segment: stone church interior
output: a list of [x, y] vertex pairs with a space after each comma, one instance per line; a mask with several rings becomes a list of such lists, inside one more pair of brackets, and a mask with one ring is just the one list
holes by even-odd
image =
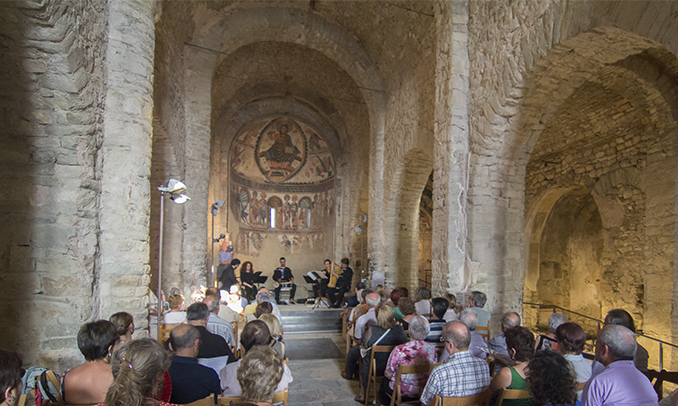
[[[473, 290], [486, 293], [492, 337], [502, 334], [502, 315], [512, 310], [533, 333], [548, 331], [548, 317], [557, 310], [583, 326], [591, 345], [609, 310], [623, 308], [634, 318], [638, 343], [649, 351], [649, 368], [678, 371], [678, 338], [676, 245], [678, 202], [678, 1], [456, 0], [237, 0], [21, 0], [0, 2], [0, 169], [3, 189], [0, 212], [7, 231], [0, 236], [0, 348], [21, 353], [25, 365], [40, 365], [62, 372], [84, 362], [76, 341], [81, 325], [125, 311], [134, 317], [135, 339], [158, 334], [158, 292], [166, 299], [175, 287], [190, 305], [196, 292], [216, 285], [223, 253], [251, 263], [273, 295], [273, 275], [282, 256], [295, 275], [297, 305], [280, 306], [286, 343], [313, 339], [314, 312], [324, 312], [341, 326], [340, 310], [314, 309], [312, 286], [302, 276], [348, 257], [353, 274], [347, 299], [361, 280], [369, 287], [430, 289], [433, 298], [454, 294], [462, 307]], [[343, 352], [335, 364], [289, 358], [292, 372], [332, 370], [340, 385], [345, 334], [333, 341]], [[317, 393], [295, 398], [308, 374], [299, 373], [290, 387], [290, 405], [319, 404]], [[181, 181], [190, 200], [180, 204], [162, 189], [171, 178]], [[348, 400], [323, 398], [323, 404], [354, 404], [358, 381], [344, 388]], [[295, 331], [294, 316], [310, 323]]]

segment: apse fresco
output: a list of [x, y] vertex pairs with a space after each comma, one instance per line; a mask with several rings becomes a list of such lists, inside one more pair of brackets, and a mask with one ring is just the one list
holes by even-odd
[[330, 180], [334, 175], [334, 163], [328, 145], [316, 131], [307, 125], [288, 117], [280, 117], [258, 120], [244, 127], [237, 136], [231, 149], [231, 169], [238, 175], [254, 182], [270, 184], [313, 184]]
[[244, 127], [238, 134], [233, 143], [230, 156], [232, 181], [230, 188], [231, 208], [238, 222], [239, 230], [236, 240], [236, 251], [247, 255], [258, 256], [267, 237], [275, 239], [286, 254], [326, 249], [328, 243], [326, 236], [333, 234], [335, 209], [334, 168], [333, 158], [326, 142], [311, 126], [290, 117], [283, 116], [256, 120]]

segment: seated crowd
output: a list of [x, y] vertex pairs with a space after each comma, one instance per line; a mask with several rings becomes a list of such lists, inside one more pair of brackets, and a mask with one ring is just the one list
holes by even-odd
[[[472, 291], [464, 309], [457, 305], [454, 295], [432, 298], [429, 289], [418, 287], [411, 301], [405, 288], [399, 288], [385, 294], [381, 289], [356, 291], [357, 305], [346, 310], [349, 327], [348, 339], [354, 344], [347, 353], [345, 369], [341, 374], [344, 379], [359, 379], [361, 388], [355, 401], [363, 403], [371, 381], [369, 375], [383, 376], [376, 401], [383, 405], [391, 405], [399, 366], [424, 365], [427, 372], [399, 376], [401, 401], [419, 400], [423, 405], [432, 405], [436, 396], [457, 398], [487, 393], [498, 404], [511, 406], [532, 405], [562, 406], [567, 405], [658, 405], [658, 397], [650, 381], [643, 373], [647, 368], [648, 358], [646, 350], [636, 342], [632, 316], [622, 309], [611, 310], [605, 319], [605, 324], [598, 334], [595, 347], [595, 359], [593, 363], [582, 355], [587, 338], [582, 326], [567, 320], [563, 314], [555, 313], [549, 319], [549, 333], [537, 337], [528, 329], [521, 326], [520, 316], [514, 312], [506, 312], [501, 319], [501, 334], [488, 340], [477, 328], [487, 331], [491, 314], [485, 310], [486, 296], [482, 292]], [[395, 346], [390, 353], [378, 352], [373, 356], [375, 371], [369, 370], [370, 352], [373, 345]], [[524, 391], [524, 399], [503, 399], [502, 390]]]
[[[488, 340], [490, 313], [483, 309], [487, 299], [483, 292], [470, 292], [465, 309], [457, 305], [455, 296], [432, 297], [429, 288], [417, 288], [411, 300], [406, 288], [371, 290], [361, 286], [355, 293], [354, 306], [345, 310], [351, 346], [347, 353], [343, 378], [360, 380], [360, 392], [354, 400], [364, 403], [371, 390], [378, 389], [377, 403], [389, 406], [397, 392], [403, 402], [419, 400], [423, 405], [432, 405], [435, 397], [464, 397], [484, 393], [501, 398], [503, 389], [516, 389], [530, 392], [526, 399], [505, 399], [501, 404], [509, 406], [534, 405], [601, 405], [658, 405], [657, 395], [643, 371], [647, 370], [648, 352], [636, 342], [633, 318], [622, 309], [611, 310], [597, 336], [594, 363], [582, 356], [587, 336], [582, 327], [557, 313], [549, 319], [549, 333], [538, 337], [521, 325], [520, 315], [509, 311], [501, 317], [501, 334]], [[78, 332], [77, 343], [86, 363], [63, 373], [60, 394], [67, 404], [96, 404], [102, 406], [134, 406], [186, 404], [216, 395], [239, 398], [248, 405], [272, 405], [274, 394], [286, 390], [293, 378], [286, 361], [281, 314], [271, 294], [264, 288], [248, 292], [252, 303], [241, 300], [239, 290], [233, 291], [222, 301], [219, 289], [209, 287], [201, 300], [186, 307], [180, 291], [169, 296], [171, 310], [164, 315], [165, 323], [173, 326], [165, 343], [149, 338], [132, 339], [134, 320], [127, 312], [115, 313], [110, 319], [85, 323]], [[15, 353], [0, 350], [0, 406], [17, 406], [21, 384], [21, 358]], [[427, 366], [424, 373], [400, 375], [400, 366]], [[392, 346], [391, 352], [372, 352], [375, 346]], [[383, 378], [380, 383], [370, 380], [371, 374]]]

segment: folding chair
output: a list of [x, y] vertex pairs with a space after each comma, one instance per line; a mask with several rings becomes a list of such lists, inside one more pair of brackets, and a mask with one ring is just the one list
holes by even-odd
[[481, 393], [464, 397], [442, 397], [436, 394], [433, 399], [432, 406], [466, 406], [479, 405], [488, 406], [493, 392], [488, 389]]
[[530, 399], [534, 397], [530, 392], [526, 390], [512, 389], [502, 389], [499, 394], [495, 406], [502, 406], [503, 400], [526, 399]]
[[399, 365], [394, 383], [393, 392], [391, 396], [391, 401], [390, 406], [393, 406], [406, 403], [410, 404], [413, 403], [419, 403], [419, 400], [403, 402], [402, 399], [402, 394], [400, 386], [401, 378], [402, 375], [411, 374], [419, 374], [430, 373], [438, 364], [427, 364], [407, 366], [403, 364]]
[[369, 370], [368, 374], [367, 385], [365, 389], [365, 406], [367, 406], [369, 399], [369, 389], [372, 382], [374, 384], [373, 388], [374, 398], [376, 401], [377, 397], [377, 383], [376, 366], [375, 353], [390, 353], [396, 346], [373, 345], [370, 353]]
[[488, 321], [488, 323], [487, 327], [479, 326], [478, 325], [475, 331], [485, 339], [486, 341], [490, 339], [490, 334], [491, 330], [490, 321]]
[[271, 403], [274, 404], [282, 402], [283, 406], [287, 406], [288, 394], [288, 388], [286, 388], [282, 391], [274, 393], [274, 395]]

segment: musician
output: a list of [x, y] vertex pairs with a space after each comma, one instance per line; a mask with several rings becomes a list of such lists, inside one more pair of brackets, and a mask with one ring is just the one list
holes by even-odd
[[229, 291], [231, 286], [241, 282], [239, 280], [236, 276], [235, 271], [240, 265], [240, 260], [236, 258], [232, 260], [228, 266], [224, 269], [219, 280], [218, 286], [220, 290], [224, 290]]
[[328, 279], [318, 278], [317, 283], [313, 284], [313, 289], [314, 297], [318, 298], [326, 296], [328, 282], [332, 272], [332, 261], [327, 258], [324, 262], [325, 268], [316, 273], [323, 273]]
[[351, 289], [353, 270], [349, 266], [349, 258], [342, 258], [340, 272], [335, 287], [328, 287], [328, 296], [332, 307], [337, 308], [341, 307], [345, 293]]
[[276, 302], [277, 304], [281, 304], [280, 299], [280, 284], [285, 283], [291, 283], [290, 300], [290, 304], [295, 304], [294, 298], [296, 290], [296, 284], [294, 284], [294, 278], [292, 272], [290, 268], [286, 267], [286, 260], [283, 256], [280, 259], [280, 267], [276, 268], [273, 274], [272, 279], [279, 284], [274, 290]]
[[255, 284], [257, 278], [254, 272], [253, 266], [250, 261], [247, 261], [242, 264], [240, 275], [241, 287], [242, 291], [242, 295], [247, 299], [248, 303], [254, 301], [257, 293], [257, 288]]

